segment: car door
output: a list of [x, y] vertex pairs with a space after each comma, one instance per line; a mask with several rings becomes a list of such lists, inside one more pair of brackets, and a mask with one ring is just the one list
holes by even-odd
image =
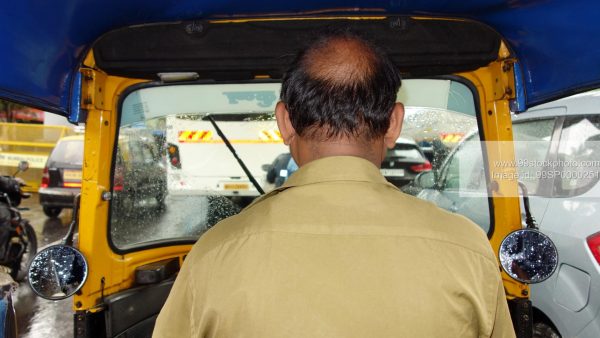
[[556, 273], [547, 280], [531, 287], [533, 305], [545, 315], [564, 337], [596, 337], [600, 331], [597, 325], [600, 308], [600, 276], [598, 262], [591, 253], [591, 247], [586, 240], [600, 231], [598, 192], [600, 165], [600, 115], [592, 114], [586, 115], [582, 114], [595, 109], [597, 101], [590, 101], [590, 105], [577, 105], [577, 96], [569, 99], [569, 111], [563, 114], [557, 138], [554, 160], [551, 196], [543, 199], [547, 205], [544, 218], [539, 222], [539, 228], [555, 242], [559, 253], [559, 267]]

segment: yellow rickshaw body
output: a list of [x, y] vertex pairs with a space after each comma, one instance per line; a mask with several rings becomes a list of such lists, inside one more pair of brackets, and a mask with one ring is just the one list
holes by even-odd
[[[149, 81], [147, 80], [107, 75], [96, 65], [93, 54], [89, 52], [81, 70], [83, 76], [82, 89], [82, 108], [87, 110], [82, 192], [79, 227], [79, 248], [87, 258], [90, 266], [87, 282], [74, 298], [73, 307], [75, 311], [97, 311], [104, 297], [131, 288], [135, 282], [135, 268], [160, 260], [176, 257], [182, 262], [191, 245], [166, 246], [119, 254], [113, 251], [108, 243], [109, 201], [102, 197], [111, 190], [111, 165], [116, 145], [115, 138], [119, 125], [118, 115], [119, 103], [128, 87]], [[509, 101], [514, 98], [515, 88], [513, 66], [515, 61], [503, 44], [497, 60], [477, 70], [455, 74], [472, 83], [478, 92], [481, 116], [481, 131], [488, 142], [486, 167], [495, 170], [494, 161], [514, 161], [514, 151], [511, 147], [493, 146], [496, 141], [512, 141], [512, 134]], [[494, 231], [489, 241], [497, 254], [502, 239], [511, 232], [521, 228], [520, 209], [516, 181], [503, 180], [493, 183], [492, 200], [494, 212]], [[528, 286], [513, 279], [502, 273], [508, 299], [528, 297]], [[225, 25], [249, 20], [228, 20], [220, 22]], [[374, 19], [361, 17], [353, 19]], [[304, 18], [312, 20], [324, 18]], [[258, 22], [262, 19], [251, 19]]]

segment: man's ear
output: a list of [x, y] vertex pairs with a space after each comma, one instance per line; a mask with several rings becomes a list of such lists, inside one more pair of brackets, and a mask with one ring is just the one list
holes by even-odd
[[394, 106], [391, 114], [389, 127], [384, 137], [384, 143], [386, 147], [390, 149], [394, 147], [399, 136], [401, 131], [404, 117], [404, 107], [402, 103], [398, 102]]
[[283, 102], [279, 101], [276, 105], [275, 110], [276, 119], [279, 130], [283, 139], [285, 145], [289, 145], [292, 141], [296, 134], [294, 127], [292, 126], [289, 114]]

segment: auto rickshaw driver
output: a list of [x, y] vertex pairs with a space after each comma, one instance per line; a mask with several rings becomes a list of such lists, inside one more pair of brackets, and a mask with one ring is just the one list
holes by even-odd
[[316, 336], [339, 337], [387, 336], [418, 337], [515, 337], [496, 259], [484, 232], [472, 222], [402, 193], [381, 175], [379, 168], [388, 148], [393, 147], [401, 131], [404, 107], [395, 101], [400, 84], [399, 72], [384, 53], [360, 37], [346, 32], [323, 36], [298, 55], [283, 79], [280, 102], [275, 106], [279, 129], [300, 169], [281, 187], [261, 198], [237, 215], [222, 221], [202, 236], [188, 255], [156, 324], [154, 337], [232, 336], [242, 333], [251, 337]]

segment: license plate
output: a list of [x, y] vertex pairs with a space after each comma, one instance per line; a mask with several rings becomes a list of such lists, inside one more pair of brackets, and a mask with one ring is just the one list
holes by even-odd
[[404, 169], [380, 169], [382, 175], [388, 177], [403, 177], [405, 174]]
[[249, 184], [247, 183], [226, 183], [223, 185], [224, 189], [225, 190], [249, 190]]
[[69, 170], [65, 169], [63, 173], [63, 178], [64, 180], [73, 181], [80, 181], [82, 177], [82, 173], [81, 170]]

